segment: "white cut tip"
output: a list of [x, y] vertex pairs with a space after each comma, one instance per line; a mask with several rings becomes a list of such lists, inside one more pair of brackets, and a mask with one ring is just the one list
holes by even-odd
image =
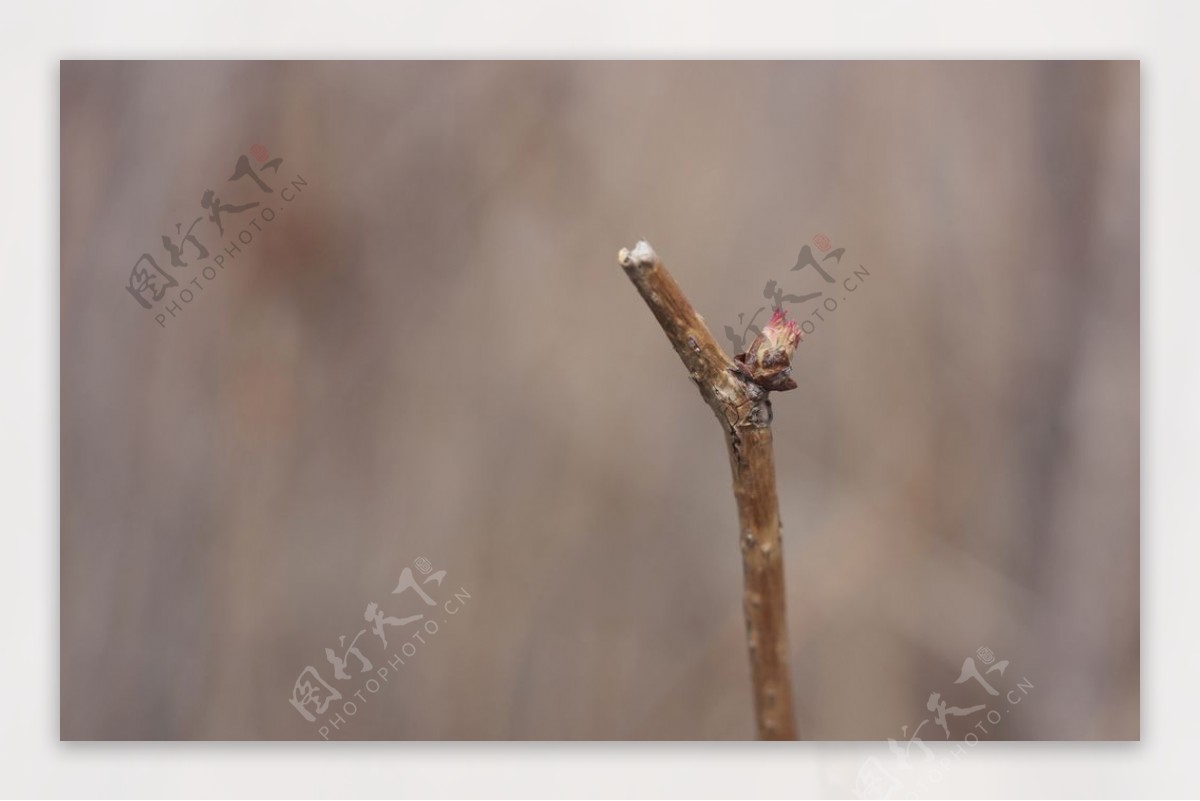
[[644, 240], [639, 240], [632, 250], [622, 249], [618, 255], [619, 261], [623, 266], [647, 266], [656, 262], [658, 258], [655, 252], [648, 242]]

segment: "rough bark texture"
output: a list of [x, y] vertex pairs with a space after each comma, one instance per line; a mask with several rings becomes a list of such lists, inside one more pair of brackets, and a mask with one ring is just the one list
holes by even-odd
[[760, 739], [787, 740], [796, 739], [791, 697], [781, 539], [772, 444], [769, 393], [739, 376], [733, 360], [724, 352], [648, 243], [640, 241], [632, 251], [622, 248], [617, 259], [665, 331], [691, 378], [725, 430], [738, 510], [744, 573], [744, 612], [752, 674], [757, 730]]

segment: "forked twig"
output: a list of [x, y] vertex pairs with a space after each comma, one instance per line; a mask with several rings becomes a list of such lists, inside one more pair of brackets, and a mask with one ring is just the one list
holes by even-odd
[[747, 351], [732, 360], [722, 349], [649, 244], [642, 240], [631, 250], [621, 249], [617, 259], [655, 316], [701, 394], [723, 427], [728, 448], [740, 526], [740, 542], [744, 571], [743, 604], [751, 667], [758, 738], [777, 740], [796, 740], [791, 697], [779, 513], [772, 445], [770, 391], [796, 388], [790, 376], [790, 358], [802, 336], [797, 326], [778, 310]]

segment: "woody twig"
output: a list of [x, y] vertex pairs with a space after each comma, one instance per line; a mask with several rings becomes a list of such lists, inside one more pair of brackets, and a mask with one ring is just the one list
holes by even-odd
[[641, 240], [632, 250], [621, 249], [617, 259], [655, 316], [697, 387], [722, 426], [727, 444], [740, 525], [740, 543], [744, 572], [743, 605], [751, 667], [758, 738], [782, 741], [796, 739], [791, 696], [779, 512], [772, 445], [770, 392], [796, 388], [790, 374], [790, 359], [802, 336], [797, 324], [787, 321], [785, 312], [777, 310], [746, 352], [731, 359], [722, 349], [649, 244]]

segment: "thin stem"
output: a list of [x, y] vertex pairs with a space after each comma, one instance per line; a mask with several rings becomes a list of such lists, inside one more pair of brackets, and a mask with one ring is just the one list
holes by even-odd
[[736, 363], [724, 352], [649, 244], [641, 241], [631, 250], [621, 249], [618, 260], [660, 324], [691, 377], [722, 426], [728, 448], [740, 526], [740, 542], [744, 572], [743, 606], [752, 674], [757, 730], [759, 739], [796, 740], [791, 697], [781, 539], [772, 444], [769, 393], [740, 373]]

